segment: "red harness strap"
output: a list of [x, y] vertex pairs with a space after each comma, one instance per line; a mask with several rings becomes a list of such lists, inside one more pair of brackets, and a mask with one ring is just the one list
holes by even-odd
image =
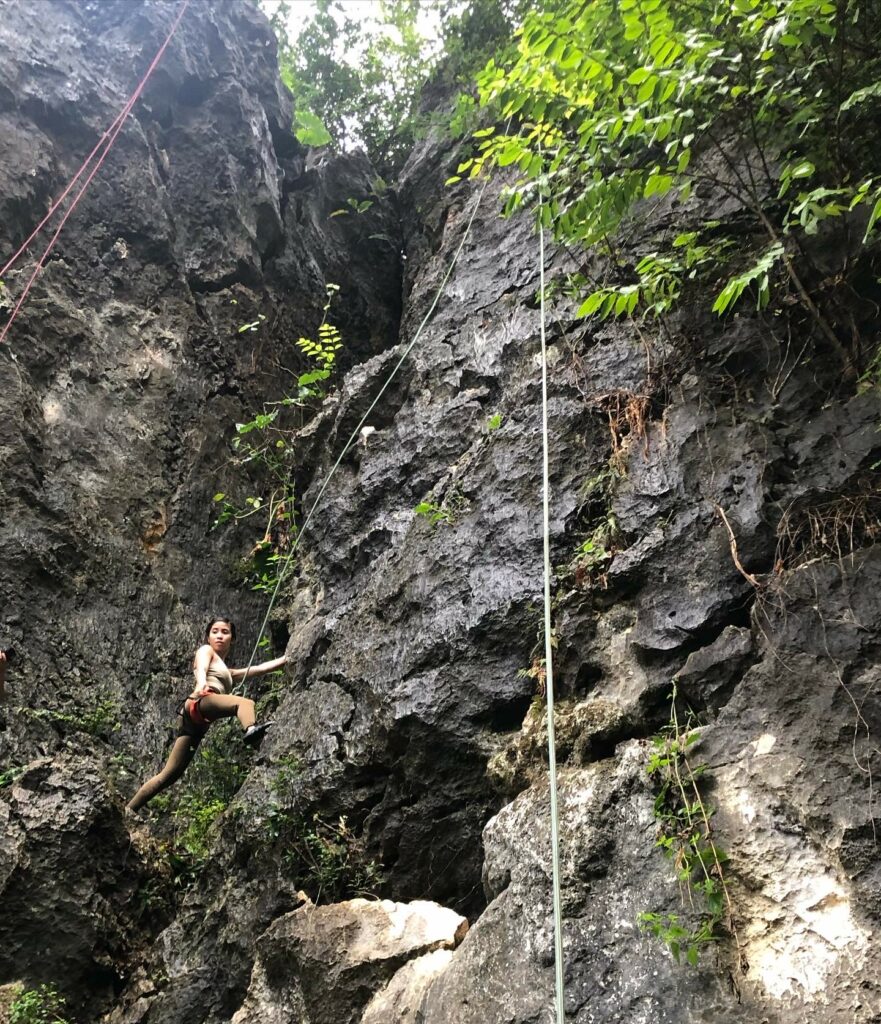
[[202, 699], [206, 696], [216, 692], [209, 687], [205, 687], [194, 697], [188, 698], [185, 703], [187, 712], [192, 722], [198, 726], [203, 726], [207, 728], [211, 723], [202, 713], [199, 705]]

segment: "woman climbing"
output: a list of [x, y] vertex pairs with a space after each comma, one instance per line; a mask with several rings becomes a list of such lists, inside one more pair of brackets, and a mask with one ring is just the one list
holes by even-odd
[[287, 658], [283, 656], [246, 669], [229, 669], [225, 663], [235, 637], [235, 626], [230, 618], [216, 617], [209, 621], [204, 637], [205, 642], [196, 652], [193, 665], [196, 684], [194, 691], [181, 705], [176, 739], [164, 768], [156, 775], [143, 784], [125, 807], [128, 812], [136, 811], [157, 794], [177, 781], [183, 774], [211, 723], [218, 719], [236, 716], [243, 730], [243, 742], [250, 746], [256, 746], [271, 723], [255, 724], [254, 702], [250, 699], [228, 694], [234, 681], [263, 675], [285, 665]]

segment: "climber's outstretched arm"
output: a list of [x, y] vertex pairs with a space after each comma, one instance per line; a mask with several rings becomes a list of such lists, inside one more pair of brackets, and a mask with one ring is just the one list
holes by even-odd
[[249, 669], [239, 668], [230, 670], [233, 681], [238, 681], [244, 679], [245, 677], [252, 678], [264, 675], [281, 667], [287, 662], [287, 655], [253, 666]]

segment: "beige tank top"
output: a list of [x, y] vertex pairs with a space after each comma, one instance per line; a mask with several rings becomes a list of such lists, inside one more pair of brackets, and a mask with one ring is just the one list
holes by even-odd
[[206, 673], [206, 681], [209, 688], [216, 692], [221, 694], [228, 693], [232, 688], [232, 679], [230, 671], [226, 666], [219, 667], [216, 661], [213, 660]]

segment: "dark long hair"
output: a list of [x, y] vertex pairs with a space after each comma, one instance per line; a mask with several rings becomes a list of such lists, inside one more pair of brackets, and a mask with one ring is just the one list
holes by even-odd
[[203, 639], [207, 643], [211, 628], [216, 622], [225, 622], [230, 628], [231, 638], [234, 643], [236, 636], [236, 629], [233, 620], [227, 615], [218, 614], [212, 616], [208, 621], [204, 631]]

